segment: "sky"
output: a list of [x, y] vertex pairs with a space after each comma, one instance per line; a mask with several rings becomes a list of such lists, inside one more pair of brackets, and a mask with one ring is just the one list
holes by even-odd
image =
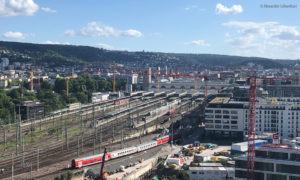
[[276, 59], [300, 59], [300, 0], [169, 0], [0, 0], [0, 40], [6, 41], [27, 42], [45, 44], [85, 45], [114, 50], [143, 51], [207, 54], [218, 54], [248, 56], [264, 57]]

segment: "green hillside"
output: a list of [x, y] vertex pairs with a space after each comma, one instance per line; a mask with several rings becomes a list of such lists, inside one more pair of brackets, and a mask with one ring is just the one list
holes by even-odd
[[66, 65], [90, 63], [108, 62], [129, 63], [138, 66], [165, 66], [163, 65], [182, 67], [191, 67], [191, 65], [205, 67], [210, 66], [215, 67], [213, 66], [235, 67], [237, 68], [246, 65], [250, 62], [264, 66], [266, 68], [281, 68], [291, 66], [300, 61], [288, 60], [275, 60], [264, 58], [220, 55], [208, 54], [194, 54], [172, 53], [148, 52], [143, 51], [139, 52], [118, 51], [108, 50], [87, 46], [63, 45], [35, 44], [30, 43], [10, 42], [0, 41], [0, 49], [1, 57], [9, 57], [12, 62], [16, 61], [21, 62], [50, 63], [48, 64], [59, 65], [65, 64]]

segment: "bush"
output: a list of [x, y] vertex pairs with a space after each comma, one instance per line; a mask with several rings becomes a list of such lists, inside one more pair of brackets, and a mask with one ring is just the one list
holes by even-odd
[[62, 180], [66, 180], [67, 178], [67, 174], [61, 174], [60, 179]]
[[71, 180], [74, 175], [72, 171], [68, 171], [67, 174], [67, 180]]
[[49, 130], [48, 133], [50, 135], [51, 135], [57, 132], [57, 128], [53, 128]]

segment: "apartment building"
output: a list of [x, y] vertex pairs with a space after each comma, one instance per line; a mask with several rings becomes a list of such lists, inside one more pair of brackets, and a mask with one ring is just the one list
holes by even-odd
[[[256, 105], [256, 134], [271, 133], [278, 133], [280, 137], [285, 138], [291, 138], [300, 136], [300, 98], [258, 98]], [[209, 102], [209, 103], [205, 110], [205, 124], [206, 132], [210, 134], [223, 137], [225, 135], [236, 137], [240, 137], [247, 134], [248, 124], [248, 101], [236, 101], [233, 99], [226, 97], [218, 97]]]
[[[286, 145], [278, 144], [271, 144], [267, 145], [264, 145], [255, 149], [255, 157], [254, 176], [255, 180], [300, 180], [300, 149], [294, 145], [284, 144]], [[242, 180], [247, 179], [247, 156], [246, 155], [235, 158], [235, 180]]]

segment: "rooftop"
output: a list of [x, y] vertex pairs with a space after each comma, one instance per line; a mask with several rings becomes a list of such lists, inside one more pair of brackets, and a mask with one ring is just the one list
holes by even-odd
[[225, 97], [217, 97], [210, 102], [210, 103], [215, 104], [223, 103], [221, 104], [225, 103], [228, 103], [230, 99], [231, 98]]
[[[292, 106], [300, 106], [300, 99], [299, 97], [287, 98], [272, 97], [264, 98], [260, 98], [260, 97], [256, 99], [257, 103], [255, 104], [260, 105], [264, 105], [283, 106], [287, 105]], [[210, 104], [243, 104], [248, 105], [249, 102], [247, 101], [243, 101], [235, 100], [231, 98], [227, 97], [217, 97], [210, 101], [209, 105]]]
[[199, 171], [199, 170], [206, 171], [225, 171], [227, 170], [223, 167], [189, 167], [190, 172], [191, 171], [196, 171], [194, 170]]
[[257, 148], [257, 150], [261, 150], [282, 152], [291, 152], [300, 153], [300, 147], [298, 146], [294, 143], [290, 144], [269, 144], [263, 145]]
[[220, 163], [199, 163], [199, 166], [202, 167], [221, 167], [224, 166]]

